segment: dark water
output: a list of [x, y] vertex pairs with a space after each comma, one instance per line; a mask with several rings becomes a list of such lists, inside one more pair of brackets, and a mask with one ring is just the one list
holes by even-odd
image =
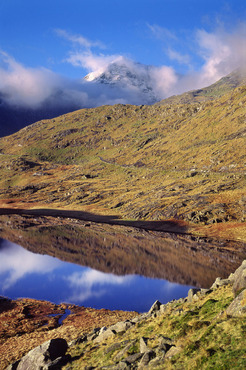
[[163, 279], [159, 279], [149, 278], [137, 275], [130, 275], [120, 276], [110, 273], [105, 273], [86, 267], [71, 263], [61, 261], [56, 258], [45, 255], [35, 254], [30, 252], [18, 245], [2, 239], [0, 246], [0, 294], [13, 299], [24, 297], [51, 301], [56, 303], [67, 302], [94, 308], [104, 308], [113, 309], [134, 310], [140, 312], [147, 311], [155, 300], [158, 299], [163, 303], [186, 296], [190, 286], [182, 285], [169, 282]]

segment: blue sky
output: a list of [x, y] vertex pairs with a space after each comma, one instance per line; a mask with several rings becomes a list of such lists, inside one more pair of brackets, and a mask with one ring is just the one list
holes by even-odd
[[[31, 74], [46, 73], [44, 80], [56, 80], [56, 74], [68, 79], [80, 79], [87, 73], [105, 66], [119, 57], [157, 67], [167, 67], [176, 76], [169, 88], [163, 92], [163, 96], [189, 89], [213, 82], [245, 61], [246, 9], [245, 0], [108, 0], [0, 0], [0, 79], [0, 91], [12, 91], [16, 80], [21, 73], [28, 72], [31, 80]], [[47, 70], [52, 73], [47, 78]], [[184, 77], [180, 83], [179, 75]], [[168, 74], [165, 69], [165, 79]]]

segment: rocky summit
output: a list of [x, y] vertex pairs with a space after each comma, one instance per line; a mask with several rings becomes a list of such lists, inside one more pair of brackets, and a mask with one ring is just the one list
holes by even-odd
[[[125, 100], [134, 102], [141, 101], [142, 104], [152, 104], [162, 99], [157, 94], [155, 87], [156, 82], [154, 77], [158, 78], [158, 69], [151, 66], [147, 66], [140, 63], [137, 63], [122, 57], [120, 57], [113, 62], [109, 63], [106, 67], [90, 73], [84, 77], [87, 82], [106, 85], [112, 89], [112, 93], [119, 95], [119, 100], [123, 100], [124, 100], [124, 89], [126, 89], [128, 93], [132, 90], [132, 94]], [[120, 99], [120, 93], [123, 98]]]

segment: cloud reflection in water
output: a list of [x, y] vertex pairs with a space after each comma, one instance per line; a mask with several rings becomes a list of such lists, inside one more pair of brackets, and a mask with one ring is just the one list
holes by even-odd
[[8, 241], [3, 241], [1, 250], [0, 251], [1, 258], [0, 263], [0, 275], [6, 274], [7, 276], [3, 279], [1, 284], [3, 292], [15, 284], [19, 280], [26, 275], [35, 273], [42, 274], [50, 273], [57, 268], [63, 263], [56, 258], [45, 255], [40, 255], [30, 252], [16, 244], [12, 243]]
[[135, 277], [132, 275], [123, 276], [119, 276], [112, 274], [108, 274], [91, 269], [79, 273], [77, 272], [68, 277], [67, 279], [72, 290], [73, 290], [73, 294], [68, 298], [68, 301], [80, 300], [78, 301], [82, 302], [93, 297], [100, 297], [107, 293], [106, 287], [113, 285], [129, 285]]

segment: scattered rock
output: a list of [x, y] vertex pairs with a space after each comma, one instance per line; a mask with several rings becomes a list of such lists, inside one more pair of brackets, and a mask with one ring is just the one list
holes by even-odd
[[66, 364], [70, 358], [70, 356], [65, 356], [66, 350], [67, 352], [68, 346], [66, 340], [61, 338], [55, 338], [57, 339], [52, 339], [35, 348], [29, 352], [20, 360], [11, 365], [8, 366], [8, 370], [21, 370], [44, 369], [55, 369], [61, 368], [61, 366]]
[[231, 274], [229, 278], [230, 281], [233, 285], [233, 287], [232, 287], [234, 295], [236, 296], [237, 293], [246, 288], [246, 260], [244, 260], [240, 267], [236, 270], [234, 274]]
[[123, 342], [117, 342], [108, 347], [105, 351], [105, 353], [109, 353], [121, 348], [130, 342], [128, 341], [130, 340], [127, 340]]
[[163, 347], [167, 348], [167, 350], [173, 346], [174, 344], [172, 339], [167, 337], [161, 336], [159, 340], [159, 346], [165, 348]]
[[136, 362], [140, 359], [142, 358], [143, 354], [144, 353], [134, 353], [136, 354], [129, 355], [124, 361], [128, 364], [132, 364]]
[[139, 364], [139, 367], [137, 368], [141, 369], [148, 365], [150, 361], [156, 357], [156, 353], [152, 350], [148, 350], [150, 351], [145, 352]]
[[117, 204], [111, 207], [111, 209], [118, 208], [124, 205], [126, 203], [122, 202], [118, 202]]
[[239, 317], [246, 313], [246, 289], [244, 289], [232, 302], [226, 310], [226, 314], [229, 316], [234, 317]]
[[167, 351], [173, 346], [174, 346], [173, 341], [169, 338], [161, 336], [159, 340], [159, 344], [155, 349], [156, 356], [160, 359], [159, 360], [164, 357]]
[[[133, 327], [135, 323], [139, 323], [137, 327], [142, 325], [142, 321], [148, 320], [152, 320], [155, 316], [167, 311], [170, 306], [172, 315], [179, 314], [184, 312], [180, 305], [185, 301], [192, 302], [211, 293], [215, 294], [214, 290], [224, 285], [233, 284], [234, 294], [237, 296], [225, 311], [228, 317], [240, 317], [246, 313], [246, 261], [244, 261], [240, 267], [227, 279], [217, 278], [210, 289], [191, 289], [189, 290], [187, 299], [174, 301], [175, 305], [169, 303], [162, 305], [159, 301], [155, 301], [148, 312], [144, 314], [136, 316], [132, 321], [121, 321], [109, 327], [96, 328], [89, 334], [85, 334], [79, 337], [75, 341], [71, 342], [70, 346], [90, 341], [99, 344], [95, 347], [100, 347], [100, 343], [109, 338], [115, 337], [116, 333], [121, 334]], [[110, 356], [115, 363], [111, 365], [100, 367], [100, 369], [110, 369], [114, 370], [129, 369], [148, 369], [163, 368], [165, 360], [169, 359], [181, 352], [183, 348], [175, 343], [171, 338], [160, 335], [156, 337], [140, 337], [140, 339], [129, 340], [129, 339], [111, 344], [107, 347], [105, 342], [101, 345], [105, 347], [104, 354]], [[59, 369], [71, 359], [70, 355], [65, 355], [68, 347], [67, 343], [64, 339], [59, 338], [47, 342], [31, 351], [19, 361], [9, 366], [7, 369], [28, 370], [34, 369], [33, 363], [37, 369]], [[201, 321], [194, 322], [193, 329], [197, 330], [205, 325], [209, 325], [210, 321]], [[201, 308], [208, 303], [218, 302], [212, 298], [207, 300]], [[148, 345], [148, 339], [150, 344], [155, 338], [155, 345], [152, 349]], [[196, 311], [184, 311], [187, 313], [196, 315]], [[84, 368], [86, 369], [94, 369], [94, 366]], [[219, 315], [224, 315], [224, 310]], [[0, 300], [5, 299], [0, 296]], [[158, 338], [158, 344], [156, 344]]]
[[201, 289], [200, 291], [200, 295], [203, 296], [210, 294], [212, 291], [212, 289]]
[[157, 299], [151, 307], [149, 311], [148, 310], [148, 314], [152, 314], [155, 313], [155, 312], [160, 310], [161, 303], [160, 303]]
[[115, 365], [104, 367], [100, 368], [103, 370], [104, 369], [119, 370], [126, 370], [130, 369], [130, 367], [126, 362], [122, 361], [120, 362]]
[[103, 330], [100, 334], [100, 331], [99, 334], [94, 340], [93, 339], [94, 343], [99, 343], [115, 335], [116, 332], [110, 329], [105, 329], [107, 330]]
[[182, 350], [182, 348], [178, 346], [172, 346], [166, 353], [165, 357], [167, 358], [171, 358], [175, 355], [181, 352]]
[[142, 320], [142, 315], [139, 315], [137, 316], [132, 319], [131, 320], [132, 323], [134, 324]]
[[208, 224], [212, 224], [217, 223], [226, 222], [230, 220], [230, 216], [226, 210], [226, 206], [223, 204], [215, 204], [211, 205], [211, 203], [209, 206], [205, 207], [201, 210], [198, 211], [194, 210], [190, 212], [186, 215], [186, 219], [195, 223], [202, 223], [206, 225]]
[[102, 327], [98, 330], [95, 331], [99, 333], [97, 334], [100, 335], [106, 331], [108, 329], [106, 328], [108, 327], [104, 326]]
[[169, 306], [170, 306], [168, 302], [167, 304], [161, 304], [160, 309], [160, 313], [163, 313], [168, 310]]
[[149, 347], [147, 345], [147, 338], [143, 337], [142, 337], [140, 339], [140, 352], [143, 353], [147, 352], [149, 349]]
[[88, 341], [91, 341], [97, 338], [98, 334], [94, 333], [92, 333], [88, 335], [87, 338]]
[[[177, 309], [173, 312], [173, 315], [181, 315], [183, 313], [183, 309], [181, 308]], [[193, 299], [197, 300], [198, 299], [200, 298], [195, 294], [193, 297]]]
[[194, 169], [192, 169], [187, 175], [186, 177], [189, 178], [189, 177], [193, 177], [197, 175], [198, 175], [199, 172]]
[[109, 328], [117, 333], [125, 332], [127, 330], [135, 324], [128, 320], [120, 322], [119, 322], [114, 325]]
[[115, 361], [119, 361], [122, 360], [122, 359], [128, 352], [132, 346], [136, 345], [137, 341], [138, 340], [133, 340], [135, 341], [132, 341], [119, 352], [117, 354], [115, 357]]
[[197, 293], [201, 290], [199, 289], [193, 288], [189, 290], [188, 293], [187, 301], [190, 302], [192, 302], [194, 298], [195, 299], [198, 299]]
[[94, 328], [92, 332], [87, 335], [87, 340], [90, 341], [94, 340], [99, 334], [102, 329], [102, 333], [104, 331], [107, 329], [103, 330], [105, 329], [103, 328], [107, 328], [105, 327], [101, 328]]
[[211, 287], [212, 291], [214, 289], [216, 289], [221, 286], [230, 284], [230, 280], [228, 279], [223, 279], [219, 277], [215, 279], [215, 281]]
[[77, 345], [87, 341], [87, 336], [88, 335], [84, 334], [80, 336], [74, 340], [69, 343], [69, 347], [74, 346], [72, 345]]
[[158, 356], [151, 360], [148, 365], [149, 369], [151, 369], [158, 368], [164, 364], [165, 359], [165, 355], [160, 355], [162, 356]]

